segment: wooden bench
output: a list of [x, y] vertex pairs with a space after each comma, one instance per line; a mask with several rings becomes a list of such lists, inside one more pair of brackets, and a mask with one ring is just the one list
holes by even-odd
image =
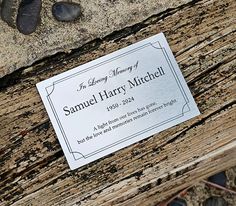
[[[1, 61], [0, 97], [0, 205], [133, 205], [156, 205], [164, 199], [210, 175], [236, 165], [236, 17], [236, 2], [232, 0], [177, 1], [176, 5], [167, 5], [168, 1], [156, 1], [156, 5], [166, 5], [159, 8], [154, 8], [154, 0], [151, 0], [146, 15], [138, 16], [136, 22], [122, 17], [125, 22], [116, 27], [109, 28], [101, 34], [96, 33], [81, 40], [78, 35], [78, 43], [46, 50], [47, 42], [43, 45], [34, 46], [32, 42], [48, 31], [44, 27], [47, 18], [45, 10], [42, 15], [46, 20], [43, 20], [40, 32], [28, 37], [23, 37], [15, 30], [8, 28], [1, 20], [0, 24], [4, 29], [0, 31], [0, 37], [2, 44], [0, 52]], [[201, 112], [201, 115], [96, 161], [73, 171], [70, 171], [56, 136], [35, 86], [38, 82], [136, 42], [160, 32], [164, 32], [197, 104]], [[4, 31], [15, 37], [15, 45], [17, 51], [22, 44], [22, 58], [11, 50], [3, 43]], [[29, 50], [35, 49], [36, 57], [25, 57], [27, 45]], [[75, 47], [70, 53], [53, 53]], [[149, 1], [130, 1], [130, 4], [143, 4]], [[37, 54], [36, 47], [46, 53]], [[129, 0], [121, 0], [120, 3], [126, 4]], [[32, 49], [27, 42], [27, 38], [32, 44]], [[2, 61], [7, 55], [10, 59]], [[69, 31], [70, 27], [66, 25], [65, 29]], [[84, 23], [82, 18], [78, 25]], [[59, 29], [61, 33], [64, 23]], [[116, 1], [106, 1], [110, 4]], [[49, 4], [47, 0], [43, 4]], [[53, 29], [57, 26], [55, 22]], [[104, 14], [106, 19], [110, 19]]]

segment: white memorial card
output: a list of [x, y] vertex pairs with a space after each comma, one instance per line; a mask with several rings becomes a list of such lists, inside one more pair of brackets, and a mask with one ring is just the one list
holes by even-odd
[[166, 129], [199, 115], [199, 111], [167, 42], [163, 33], [161, 33], [122, 49], [58, 75], [37, 84], [37, 87], [59, 140], [71, 169], [77, 168], [107, 155]]

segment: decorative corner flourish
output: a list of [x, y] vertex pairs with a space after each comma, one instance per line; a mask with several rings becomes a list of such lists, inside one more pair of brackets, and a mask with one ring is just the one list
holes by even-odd
[[47, 96], [50, 96], [53, 92], [55, 88], [55, 84], [53, 81], [53, 84], [47, 87], [46, 86]]
[[190, 109], [188, 103], [190, 102], [187, 102], [183, 105], [182, 110], [182, 115], [185, 115], [183, 114], [190, 111]]

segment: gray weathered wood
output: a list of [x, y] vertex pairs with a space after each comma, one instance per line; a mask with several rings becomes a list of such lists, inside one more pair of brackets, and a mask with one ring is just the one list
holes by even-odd
[[[42, 0], [41, 22], [35, 33], [25, 36], [15, 29], [11, 28], [7, 24], [0, 20], [0, 77], [1, 77], [14, 71], [21, 67], [29, 66], [34, 62], [50, 55], [60, 52], [70, 52], [71, 49], [76, 48], [94, 39], [102, 38], [111, 33], [132, 25], [143, 21], [148, 17], [161, 13], [168, 9], [177, 8], [192, 1], [190, 0], [177, 0], [173, 1], [163, 0], [121, 0], [117, 1], [113, 0], [99, 0], [95, 1], [91, 0], [84, 1], [80, 0], [73, 0], [73, 2], [79, 3], [82, 8], [82, 17], [78, 20], [72, 23], [58, 22], [52, 15], [51, 9], [54, 1], [50, 0]], [[13, 0], [19, 2], [21, 0]]]
[[[125, 28], [102, 39], [95, 40], [73, 51], [69, 54], [58, 54], [49, 59], [45, 59], [27, 68], [21, 69], [1, 79], [0, 101], [0, 153], [1, 157], [0, 178], [0, 205], [145, 205], [154, 205], [187, 186], [194, 184], [198, 181], [218, 171], [223, 170], [236, 164], [236, 85], [235, 80], [236, 72], [236, 39], [235, 14], [236, 4], [234, 0], [214, 1], [203, 0], [167, 11], [161, 16], [155, 15], [129, 28]], [[74, 171], [70, 171], [47, 115], [36, 89], [35, 84], [40, 81], [106, 54], [155, 34], [163, 31], [165, 34], [201, 112], [199, 116], [128, 147]]]

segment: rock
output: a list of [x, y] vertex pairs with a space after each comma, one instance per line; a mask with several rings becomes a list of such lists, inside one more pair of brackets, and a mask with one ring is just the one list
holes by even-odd
[[66, 21], [64, 22], [72, 21], [76, 20], [81, 14], [81, 8], [79, 4], [70, 2], [58, 2], [54, 4], [52, 8], [52, 13], [56, 20], [61, 21]]
[[42, 4], [41, 0], [22, 0], [19, 6], [18, 11], [17, 18], [16, 22], [17, 28], [20, 32], [26, 35], [33, 33], [36, 29], [40, 21], [40, 15]]
[[187, 206], [187, 204], [185, 200], [183, 199], [175, 198], [177, 199], [175, 199], [168, 204], [168, 206]]
[[228, 204], [223, 198], [219, 197], [211, 197], [207, 199], [203, 202], [203, 206], [228, 206]]
[[16, 27], [15, 22], [16, 22], [16, 18], [17, 6], [19, 2], [17, 1], [19, 0], [2, 0], [1, 7], [1, 17], [3, 21], [4, 21], [10, 26], [14, 28]]
[[224, 187], [226, 186], [227, 178], [225, 172], [221, 172], [219, 173], [218, 173], [208, 178], [209, 181], [216, 184]]

